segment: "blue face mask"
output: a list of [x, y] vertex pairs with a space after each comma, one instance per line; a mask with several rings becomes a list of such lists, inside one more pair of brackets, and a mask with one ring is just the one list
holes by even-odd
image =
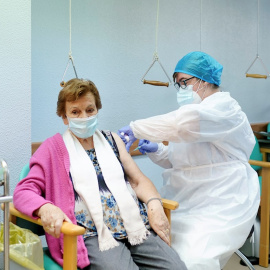
[[87, 118], [71, 118], [67, 117], [67, 118], [69, 122], [69, 128], [72, 133], [79, 138], [87, 138], [93, 136], [97, 127], [98, 121], [98, 117], [97, 119], [98, 114], [97, 114]]
[[[201, 98], [198, 94], [198, 93], [194, 91], [193, 90], [193, 85], [189, 85], [184, 89], [180, 87], [178, 91], [177, 92], [177, 101], [180, 107], [187, 104], [197, 104], [201, 103], [202, 99]], [[198, 87], [198, 89], [197, 91], [200, 89]]]

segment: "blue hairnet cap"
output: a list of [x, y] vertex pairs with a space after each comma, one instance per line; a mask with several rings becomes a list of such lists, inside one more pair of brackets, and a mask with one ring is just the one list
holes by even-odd
[[219, 86], [221, 82], [221, 76], [223, 68], [223, 66], [214, 59], [214, 58], [207, 54], [199, 51], [197, 51], [189, 53], [182, 58], [177, 64], [174, 72], [179, 72], [191, 75], [201, 79], [202, 80]]

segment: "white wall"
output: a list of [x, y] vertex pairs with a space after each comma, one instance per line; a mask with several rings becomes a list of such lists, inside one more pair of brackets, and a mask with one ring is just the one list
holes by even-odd
[[[100, 112], [100, 127], [114, 131], [133, 120], [167, 112], [177, 107], [174, 87], [156, 87], [142, 84], [140, 80], [152, 61], [152, 57], [155, 50], [156, 0], [142, 1], [128, 1], [124, 0], [106, 1], [72, 0], [72, 52], [79, 77], [91, 79], [95, 82], [101, 93], [103, 108]], [[202, 9], [200, 9], [200, 0], [187, 1], [172, 0], [170, 1], [160, 0], [160, 7], [158, 37], [158, 53], [161, 61], [168, 73], [172, 74], [176, 63], [183, 55], [193, 50], [202, 50], [214, 56], [224, 67], [222, 86], [237, 99], [251, 122], [268, 122], [270, 117], [269, 102], [269, 80], [260, 80], [245, 78], [245, 72], [257, 54], [257, 0], [202, 0]], [[69, 43], [69, 1], [47, 1], [37, 0], [32, 2], [32, 67], [33, 71], [32, 86], [32, 141], [41, 141], [57, 132], [63, 132], [65, 128], [55, 114], [57, 96], [60, 89], [59, 85], [68, 59]], [[259, 54], [270, 70], [270, 57], [268, 50], [270, 43], [270, 1], [260, 0], [259, 35]], [[162, 183], [161, 176], [162, 170], [153, 164], [145, 157], [135, 157], [136, 161], [144, 173], [150, 177], [159, 187]], [[157, 63], [147, 78], [157, 80], [167, 80]], [[67, 80], [74, 76], [70, 67], [65, 79]], [[255, 67], [251, 72], [263, 72], [261, 66]], [[200, 25], [200, 13], [202, 16]]]
[[[10, 170], [11, 194], [16, 184], [21, 167], [29, 160], [31, 153], [31, 141], [41, 141], [57, 132], [63, 132], [65, 128], [55, 113], [57, 96], [60, 89], [59, 85], [68, 59], [69, 43], [68, 0], [49, 1], [33, 0], [31, 13], [30, 0], [0, 0], [0, 32], [1, 36], [0, 57], [0, 92], [1, 96], [0, 107], [0, 157], [7, 161]], [[100, 127], [114, 131], [133, 120], [167, 112], [177, 107], [174, 86], [168, 88], [143, 85], [140, 80], [152, 61], [155, 45], [156, 0], [141, 1], [119, 0], [109, 1], [77, 0], [72, 2], [72, 51], [79, 77], [92, 79], [97, 85], [101, 93], [103, 108], [100, 112]], [[158, 35], [158, 51], [160, 59], [167, 72], [171, 75], [177, 61], [186, 53], [193, 50], [200, 50], [200, 32], [201, 34], [201, 49], [215, 57], [224, 67], [221, 86], [237, 99], [251, 122], [269, 122], [270, 110], [269, 96], [270, 91], [269, 80], [260, 80], [245, 78], [244, 73], [257, 54], [257, 0], [203, 0], [200, 11], [200, 0], [172, 0], [168, 1], [160, 0], [160, 9]], [[260, 55], [269, 70], [270, 68], [270, 55], [268, 50], [270, 43], [270, 1], [260, 0], [258, 49]], [[134, 158], [144, 173], [150, 177], [157, 185], [161, 185], [161, 169], [154, 165], [145, 157]], [[159, 67], [156, 63], [148, 78], [158, 80], [167, 80]], [[31, 60], [30, 53], [32, 53], [32, 109], [31, 106]], [[255, 65], [253, 72], [263, 72], [261, 65]], [[65, 79], [69, 79], [73, 76], [71, 67]], [[32, 14], [32, 51], [31, 48], [31, 15]], [[200, 25], [200, 14], [202, 14], [202, 22]]]
[[[156, 0], [116, 0], [112, 1], [104, 0], [72, 0], [72, 52], [79, 77], [93, 80], [100, 91], [103, 105], [100, 115], [100, 128], [114, 131], [134, 120], [171, 111], [177, 108], [175, 87], [156, 87], [142, 84], [141, 79], [151, 62], [155, 50]], [[194, 50], [202, 50], [216, 58], [224, 67], [221, 86], [237, 99], [251, 122], [270, 122], [270, 80], [245, 78], [245, 72], [257, 54], [257, 0], [202, 0], [202, 10], [200, 0], [160, 0], [160, 7], [158, 37], [158, 54], [163, 65], [171, 77], [178, 60], [187, 53]], [[32, 141], [42, 141], [57, 132], [63, 133], [65, 127], [55, 113], [59, 86], [68, 59], [69, 45], [69, 0], [34, 0], [32, 4]], [[259, 35], [258, 43], [259, 54], [270, 71], [270, 0], [260, 0]], [[162, 170], [153, 164], [145, 157], [134, 158], [144, 173], [150, 177], [159, 187], [162, 183], [161, 176]], [[167, 80], [156, 62], [147, 79]], [[258, 73], [263, 72], [263, 68], [257, 64], [251, 72]], [[74, 76], [71, 66], [65, 78], [67, 80]]]
[[15, 186], [18, 182], [20, 170], [29, 160], [31, 153], [31, 0], [0, 0], [0, 93], [0, 158], [2, 158], [7, 162], [10, 173], [10, 194], [12, 194]]

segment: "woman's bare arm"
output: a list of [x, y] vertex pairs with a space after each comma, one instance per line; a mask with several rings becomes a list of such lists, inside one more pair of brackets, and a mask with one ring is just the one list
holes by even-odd
[[[124, 169], [129, 181], [137, 196], [142, 202], [147, 203], [149, 199], [154, 198], [161, 198], [160, 195], [151, 180], [143, 174], [134, 161], [131, 156], [126, 150], [125, 145], [121, 139], [116, 133], [112, 133], [118, 148], [120, 156], [120, 159], [123, 165]], [[169, 238], [170, 227], [162, 206], [159, 200], [151, 200], [148, 204], [148, 216], [150, 225], [155, 232], [168, 244], [170, 244], [170, 236]]]

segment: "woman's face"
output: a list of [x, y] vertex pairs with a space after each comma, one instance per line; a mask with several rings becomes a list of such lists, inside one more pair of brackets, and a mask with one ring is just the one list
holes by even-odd
[[194, 87], [193, 90], [196, 91], [198, 86], [197, 84], [195, 85], [194, 84], [198, 81], [198, 78], [194, 77], [195, 78], [192, 78], [193, 76], [183, 73], [179, 73], [181, 72], [177, 73], [176, 77], [175, 78], [175, 82], [177, 82], [181, 84], [183, 84], [180, 82], [186, 81], [186, 85], [188, 86], [189, 85], [194, 85]]
[[[197, 78], [196, 77], [192, 78], [193, 76], [183, 73], [179, 73], [181, 72], [177, 73], [175, 78], [175, 82], [177, 82], [181, 84], [183, 84], [183, 81], [186, 80], [187, 80], [186, 83], [187, 87], [189, 85], [193, 85], [193, 91], [197, 92], [197, 93], [203, 100], [205, 89], [208, 84], [208, 83]], [[204, 90], [204, 91], [200, 91], [200, 90]]]
[[[97, 114], [98, 112], [95, 101], [94, 95], [91, 93], [87, 93], [87, 94], [75, 101], [71, 102], [66, 101], [66, 107], [65, 105], [66, 112], [66, 116], [70, 118], [86, 118]], [[68, 120], [66, 117], [62, 119], [65, 125], [68, 125]]]

